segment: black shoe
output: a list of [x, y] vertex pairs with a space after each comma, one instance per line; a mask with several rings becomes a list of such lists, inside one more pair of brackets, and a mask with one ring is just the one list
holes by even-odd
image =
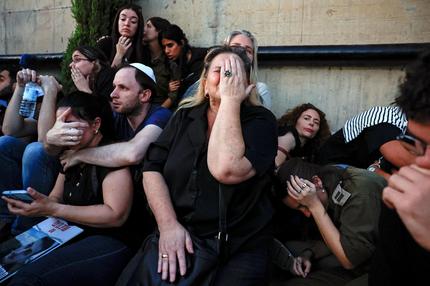
[[291, 266], [293, 262], [294, 257], [290, 251], [283, 243], [278, 240], [274, 238], [270, 249], [271, 259], [272, 263], [276, 265], [278, 267], [283, 270], [290, 271]]

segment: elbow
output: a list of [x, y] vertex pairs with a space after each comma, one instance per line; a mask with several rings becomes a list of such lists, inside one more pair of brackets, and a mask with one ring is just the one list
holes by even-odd
[[13, 129], [9, 126], [8, 125], [8, 124], [3, 123], [2, 130], [3, 134], [9, 136], [14, 136], [14, 134]]
[[135, 148], [130, 148], [129, 150], [125, 152], [124, 162], [124, 166], [135, 165], [139, 164], [142, 160], [143, 158], [143, 154], [141, 154], [141, 152]]
[[214, 167], [214, 168], [209, 167], [209, 170], [213, 177], [219, 182], [227, 185], [240, 183], [247, 179], [253, 175], [249, 172], [242, 174], [237, 169], [226, 167], [228, 166], [222, 166], [222, 164], [221, 163], [218, 167]]
[[355, 267], [347, 258], [343, 261], [341, 261], [341, 264], [343, 268], [347, 270], [351, 270], [355, 268]]
[[115, 213], [117, 214], [113, 214], [113, 215], [110, 222], [108, 227], [120, 227], [126, 222], [128, 217], [128, 213]]
[[142, 159], [141, 156], [138, 156], [134, 153], [130, 152], [130, 153], [126, 155], [125, 159], [124, 166], [136, 165], [140, 163]]

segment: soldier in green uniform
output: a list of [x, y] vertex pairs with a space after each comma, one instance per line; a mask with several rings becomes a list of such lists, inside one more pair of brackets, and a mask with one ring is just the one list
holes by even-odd
[[283, 164], [278, 171], [278, 176], [288, 192], [283, 201], [287, 206], [301, 211], [305, 215], [314, 219], [322, 238], [321, 240], [306, 241], [287, 244], [296, 256], [290, 267], [291, 273], [297, 276], [287, 281], [284, 285], [343, 285], [367, 273], [370, 261], [375, 249], [375, 245], [378, 235], [378, 221], [381, 205], [381, 195], [386, 182], [383, 178], [367, 170], [344, 166], [320, 166], [304, 162], [300, 159], [294, 158]]

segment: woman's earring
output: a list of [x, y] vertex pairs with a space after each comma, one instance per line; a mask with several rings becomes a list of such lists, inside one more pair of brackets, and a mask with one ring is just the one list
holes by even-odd
[[99, 129], [96, 129], [94, 132], [95, 135], [97, 135], [99, 131]]
[[209, 94], [207, 93], [205, 93], [205, 97], [208, 98], [209, 98]]

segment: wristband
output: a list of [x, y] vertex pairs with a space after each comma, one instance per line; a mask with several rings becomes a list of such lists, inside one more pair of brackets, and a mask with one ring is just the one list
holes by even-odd
[[277, 149], [281, 152], [282, 152], [288, 159], [289, 157], [288, 151], [284, 148], [278, 145]]

